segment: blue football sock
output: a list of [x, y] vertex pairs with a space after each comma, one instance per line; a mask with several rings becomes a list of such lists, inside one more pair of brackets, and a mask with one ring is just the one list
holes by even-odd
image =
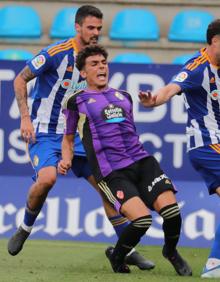
[[29, 209], [28, 204], [26, 204], [25, 212], [24, 217], [24, 224], [29, 227], [33, 226], [35, 221], [37, 217], [40, 212], [41, 208], [37, 210], [30, 210], [30, 207]]
[[216, 231], [214, 240], [211, 250], [209, 257], [210, 258], [215, 258], [220, 259], [220, 223], [219, 226], [218, 226]]
[[119, 238], [125, 227], [129, 225], [129, 221], [127, 219], [120, 215], [116, 216], [109, 218], [109, 220], [111, 223], [118, 237]]

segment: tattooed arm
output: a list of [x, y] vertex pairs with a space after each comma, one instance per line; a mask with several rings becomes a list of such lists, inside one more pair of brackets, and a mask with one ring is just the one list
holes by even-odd
[[33, 125], [32, 125], [29, 113], [27, 101], [27, 83], [35, 77], [35, 74], [33, 74], [28, 66], [26, 66], [17, 76], [14, 81], [14, 88], [15, 94], [19, 109], [21, 117], [21, 122], [20, 129], [22, 138], [27, 142], [34, 141], [35, 141], [35, 135]]

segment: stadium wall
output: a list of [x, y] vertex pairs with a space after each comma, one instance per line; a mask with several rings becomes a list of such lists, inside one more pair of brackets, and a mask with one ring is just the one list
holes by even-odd
[[[82, 0], [70, 1], [56, 1], [52, 0], [46, 1], [6, 1], [2, 0], [0, 3], [0, 9], [6, 5], [28, 5], [33, 7], [39, 14], [42, 22], [43, 30], [43, 36], [38, 40], [32, 41], [30, 40], [25, 42], [13, 40], [12, 41], [0, 39], [0, 49], [17, 48], [23, 48], [36, 54], [39, 50], [52, 42], [52, 41], [49, 37], [49, 33], [54, 17], [59, 10], [65, 7], [79, 6], [88, 3], [94, 4], [102, 10], [104, 14], [104, 18], [103, 35], [100, 42], [109, 50], [111, 60], [118, 53], [129, 51], [128, 50], [135, 52], [143, 52], [151, 56], [155, 63], [171, 63], [175, 57], [184, 53], [192, 53], [196, 50], [201, 48], [204, 45], [200, 43], [189, 43], [171, 42], [167, 39], [169, 28], [174, 17], [180, 10], [197, 9], [212, 13], [216, 18], [219, 17], [218, 9], [219, 5], [219, 1], [214, 0], [208, 1], [203, 0], [199, 1], [195, 0], [191, 1], [187, 0], [168, 0], [164, 1], [158, 0], [140, 0], [136, 1], [122, 0], [114, 1], [108, 0], [102, 1], [92, 0], [86, 1]], [[130, 7], [135, 8], [148, 9], [156, 15], [160, 28], [160, 39], [155, 42], [137, 42], [137, 44], [132, 44], [124, 46], [122, 42], [110, 40], [108, 36], [112, 21], [116, 13], [121, 10]]]

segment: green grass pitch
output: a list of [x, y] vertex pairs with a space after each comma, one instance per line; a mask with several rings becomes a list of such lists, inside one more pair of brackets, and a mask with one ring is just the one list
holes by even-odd
[[[100, 243], [91, 243], [63, 241], [28, 240], [20, 254], [14, 257], [10, 256], [7, 252], [7, 240], [3, 239], [0, 242], [0, 282], [76, 282], [117, 282], [121, 281], [126, 282], [136, 282], [144, 281], [157, 282], [200, 281], [205, 281], [200, 276], [201, 270], [206, 260], [208, 253], [208, 249], [182, 248], [178, 248], [180, 252], [189, 263], [193, 270], [193, 277], [181, 277], [177, 275], [172, 267], [162, 256], [160, 246], [140, 246], [136, 249], [147, 258], [149, 258], [156, 263], [155, 269], [148, 271], [141, 271], [132, 265], [130, 274], [117, 274], [113, 273], [109, 263], [104, 255], [104, 251], [107, 245]], [[219, 281], [219, 279], [213, 279], [210, 281]]]

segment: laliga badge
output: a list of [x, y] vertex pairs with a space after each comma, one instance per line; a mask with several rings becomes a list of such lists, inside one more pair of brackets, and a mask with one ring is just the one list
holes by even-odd
[[46, 60], [45, 56], [43, 55], [38, 55], [38, 56], [34, 58], [31, 62], [35, 69], [37, 70], [42, 66], [45, 64]]
[[210, 93], [209, 94], [212, 100], [216, 100], [215, 101], [219, 99], [220, 97], [220, 90], [214, 90]]
[[188, 76], [187, 72], [181, 72], [175, 77], [174, 81], [181, 82], [183, 82]]

